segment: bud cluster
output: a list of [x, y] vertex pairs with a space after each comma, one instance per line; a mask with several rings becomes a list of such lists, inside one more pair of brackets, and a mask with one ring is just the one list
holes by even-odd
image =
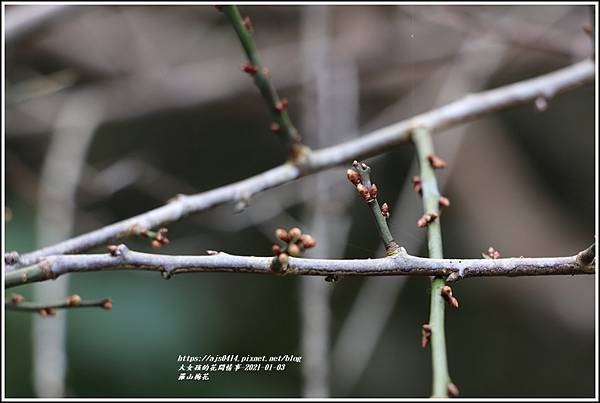
[[[285, 243], [283, 247], [277, 243], [272, 245], [272, 251], [275, 256], [281, 257], [281, 259], [287, 259], [287, 255], [294, 256], [298, 256], [306, 249], [313, 248], [316, 244], [316, 242], [312, 236], [308, 234], [303, 234], [299, 228], [295, 227], [287, 231], [282, 228], [278, 228], [275, 232], [276, 237], [281, 241]], [[280, 256], [285, 255], [285, 258]]]
[[[169, 230], [165, 227], [158, 228], [158, 231], [152, 231], [146, 228], [142, 228], [138, 225], [134, 225], [128, 233], [151, 239], [151, 245], [153, 249], [157, 249], [164, 245], [169, 244], [170, 240], [167, 238], [166, 234]], [[116, 252], [116, 248], [114, 251], [109, 248], [110, 253], [114, 255]]]
[[487, 259], [497, 259], [501, 257], [501, 255], [499, 251], [497, 250], [492, 246], [490, 246], [487, 251], [487, 253], [482, 253], [482, 256]]

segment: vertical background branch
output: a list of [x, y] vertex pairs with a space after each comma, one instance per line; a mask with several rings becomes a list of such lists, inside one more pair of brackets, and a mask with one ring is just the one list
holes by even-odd
[[[88, 151], [102, 114], [96, 92], [84, 91], [78, 94], [74, 94], [68, 99], [58, 120], [42, 167], [38, 203], [38, 214], [36, 219], [38, 248], [54, 243], [72, 236], [77, 209], [76, 194]], [[65, 397], [65, 380], [67, 368], [66, 346], [67, 340], [66, 328], [67, 320], [65, 312], [59, 311], [53, 320], [34, 315], [32, 336], [33, 348], [33, 381], [38, 397]], [[56, 300], [66, 297], [69, 287], [69, 276], [47, 284], [36, 284], [33, 289], [33, 299], [40, 302]]]
[[[423, 226], [427, 226], [427, 234], [428, 254], [430, 258], [443, 258], [443, 252], [441, 228], [439, 215], [440, 211], [439, 201], [440, 197], [432, 161], [435, 157], [431, 136], [427, 129], [421, 128], [415, 130], [412, 137], [416, 147], [419, 162], [424, 215], [426, 222]], [[444, 321], [445, 303], [441, 293], [446, 281], [442, 278], [433, 278], [431, 282], [430, 313], [429, 323], [431, 334], [432, 367], [433, 375], [433, 388], [432, 397], [448, 397], [451, 381], [448, 370], [445, 334], [445, 325]]]

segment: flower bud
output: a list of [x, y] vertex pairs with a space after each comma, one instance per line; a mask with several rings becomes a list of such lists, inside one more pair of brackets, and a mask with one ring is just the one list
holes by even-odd
[[356, 186], [357, 185], [362, 182], [359, 174], [355, 171], [351, 169], [348, 169], [346, 173], [348, 180]]
[[80, 305], [81, 301], [81, 297], [77, 294], [72, 294], [67, 300], [67, 305], [70, 306], [76, 306]]
[[11, 296], [11, 303], [16, 304], [18, 304], [24, 301], [25, 299], [22, 295], [14, 293]]
[[291, 238], [287, 231], [281, 228], [278, 228], [275, 232], [276, 237], [284, 242], [289, 242]]
[[272, 251], [274, 255], [279, 255], [281, 253], [282, 249], [279, 244], [276, 244], [272, 245]]
[[292, 256], [297, 256], [299, 255], [301, 251], [299, 246], [295, 244], [290, 244], [287, 249], [287, 252]]
[[366, 186], [365, 186], [361, 183], [359, 183], [356, 187], [357, 190], [360, 195], [363, 199], [368, 200], [370, 195], [369, 196], [369, 191]]
[[301, 230], [297, 227], [293, 227], [289, 232], [289, 235], [291, 239], [292, 240], [300, 238], [302, 234]]
[[441, 169], [446, 168], [446, 163], [444, 160], [437, 156], [433, 154], [428, 154], [427, 158], [432, 168], [437, 169]]
[[378, 191], [377, 186], [373, 183], [369, 191], [370, 195], [370, 197], [374, 199], [377, 198]]
[[308, 249], [314, 247], [316, 244], [316, 242], [312, 236], [308, 234], [304, 234], [300, 237], [300, 241], [303, 245], [305, 249]]
[[382, 204], [381, 208], [381, 212], [382, 214], [386, 219], [390, 217], [389, 207], [387, 203], [386, 202]]

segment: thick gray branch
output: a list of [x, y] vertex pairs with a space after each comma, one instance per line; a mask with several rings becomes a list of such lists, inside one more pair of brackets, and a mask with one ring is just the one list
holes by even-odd
[[[282, 274], [331, 276], [332, 275], [345, 276], [406, 275], [439, 276], [458, 278], [493, 276], [518, 276], [595, 274], [595, 260], [588, 264], [583, 263], [587, 259], [581, 259], [581, 254], [565, 257], [488, 259], [430, 259], [407, 255], [402, 255], [373, 259], [336, 260], [296, 258], [290, 257], [288, 267]], [[114, 254], [65, 255], [48, 256], [37, 264], [7, 273], [5, 277], [5, 287], [8, 288], [24, 284], [54, 279], [66, 273], [113, 270], [143, 270], [160, 272], [166, 279], [176, 274], [194, 272], [223, 272], [276, 274], [271, 268], [273, 257], [236, 256], [225, 253], [219, 253], [203, 256], [179, 256], [151, 254], [131, 251], [124, 244], [114, 248]]]
[[191, 196], [182, 196], [166, 205], [131, 218], [42, 249], [21, 256], [18, 261], [7, 265], [8, 271], [33, 264], [46, 256], [76, 252], [107, 243], [111, 240], [125, 235], [134, 223], [144, 228], [150, 228], [180, 219], [184, 216], [201, 211], [227, 202], [236, 201], [262, 191], [294, 180], [302, 176], [330, 168], [337, 165], [357, 159], [365, 158], [385, 152], [392, 146], [409, 140], [411, 131], [417, 127], [426, 127], [432, 130], [445, 129], [475, 119], [484, 114], [515, 105], [530, 102], [539, 97], [549, 99], [559, 93], [593, 82], [595, 69], [593, 62], [586, 60], [555, 72], [488, 91], [469, 95], [442, 107], [370, 133], [350, 141], [316, 151], [309, 155], [308, 161], [302, 165], [285, 164], [249, 178], [229, 185]]

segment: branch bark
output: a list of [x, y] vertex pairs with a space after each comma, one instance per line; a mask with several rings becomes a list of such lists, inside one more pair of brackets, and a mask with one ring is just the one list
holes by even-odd
[[[581, 254], [565, 257], [525, 258], [479, 259], [430, 259], [407, 255], [399, 255], [373, 259], [338, 260], [297, 258], [289, 257], [287, 268], [284, 272], [277, 272], [272, 269], [273, 257], [240, 256], [219, 252], [201, 256], [178, 256], [142, 253], [129, 250], [124, 244], [112, 248], [113, 252], [105, 254], [57, 255], [47, 257], [38, 263], [5, 274], [5, 288], [54, 279], [64, 274], [111, 270], [139, 270], [159, 272], [164, 279], [180, 273], [205, 272], [221, 272], [296, 275], [339, 276], [386, 276], [393, 275], [438, 276], [446, 277], [453, 275], [458, 278], [498, 276], [574, 275], [595, 273], [595, 258], [590, 264], [584, 264], [590, 259], [580, 259]], [[585, 253], [587, 257], [594, 248]]]
[[412, 132], [416, 127], [424, 127], [433, 130], [445, 129], [477, 118], [483, 115], [500, 109], [533, 101], [540, 96], [550, 98], [559, 93], [579, 87], [594, 81], [595, 75], [594, 63], [588, 59], [557, 71], [492, 90], [470, 95], [439, 108], [375, 131], [350, 141], [315, 151], [309, 154], [307, 161], [301, 164], [287, 163], [241, 181], [191, 196], [181, 195], [168, 204], [133, 217], [39, 250], [34, 251], [7, 262], [6, 269], [10, 271], [33, 264], [50, 255], [72, 253], [107, 243], [111, 240], [125, 236], [133, 225], [150, 228], [178, 220], [187, 215], [205, 210], [212, 207], [239, 199], [320, 171], [357, 159], [365, 158], [385, 152], [392, 146], [409, 140]]
[[[427, 229], [428, 253], [430, 258], [443, 259], [443, 251], [440, 218], [440, 196], [434, 169], [434, 149], [429, 130], [420, 128], [414, 131], [413, 138], [416, 147], [420, 169], [421, 189], [424, 213], [424, 217], [434, 217], [432, 221], [425, 220], [425, 225]], [[432, 397], [448, 397], [449, 386], [452, 382], [450, 378], [447, 361], [445, 334], [445, 303], [441, 293], [442, 288], [446, 285], [444, 277], [435, 277], [431, 279], [430, 311], [429, 328], [431, 336], [432, 368], [433, 372], [433, 390]]]

